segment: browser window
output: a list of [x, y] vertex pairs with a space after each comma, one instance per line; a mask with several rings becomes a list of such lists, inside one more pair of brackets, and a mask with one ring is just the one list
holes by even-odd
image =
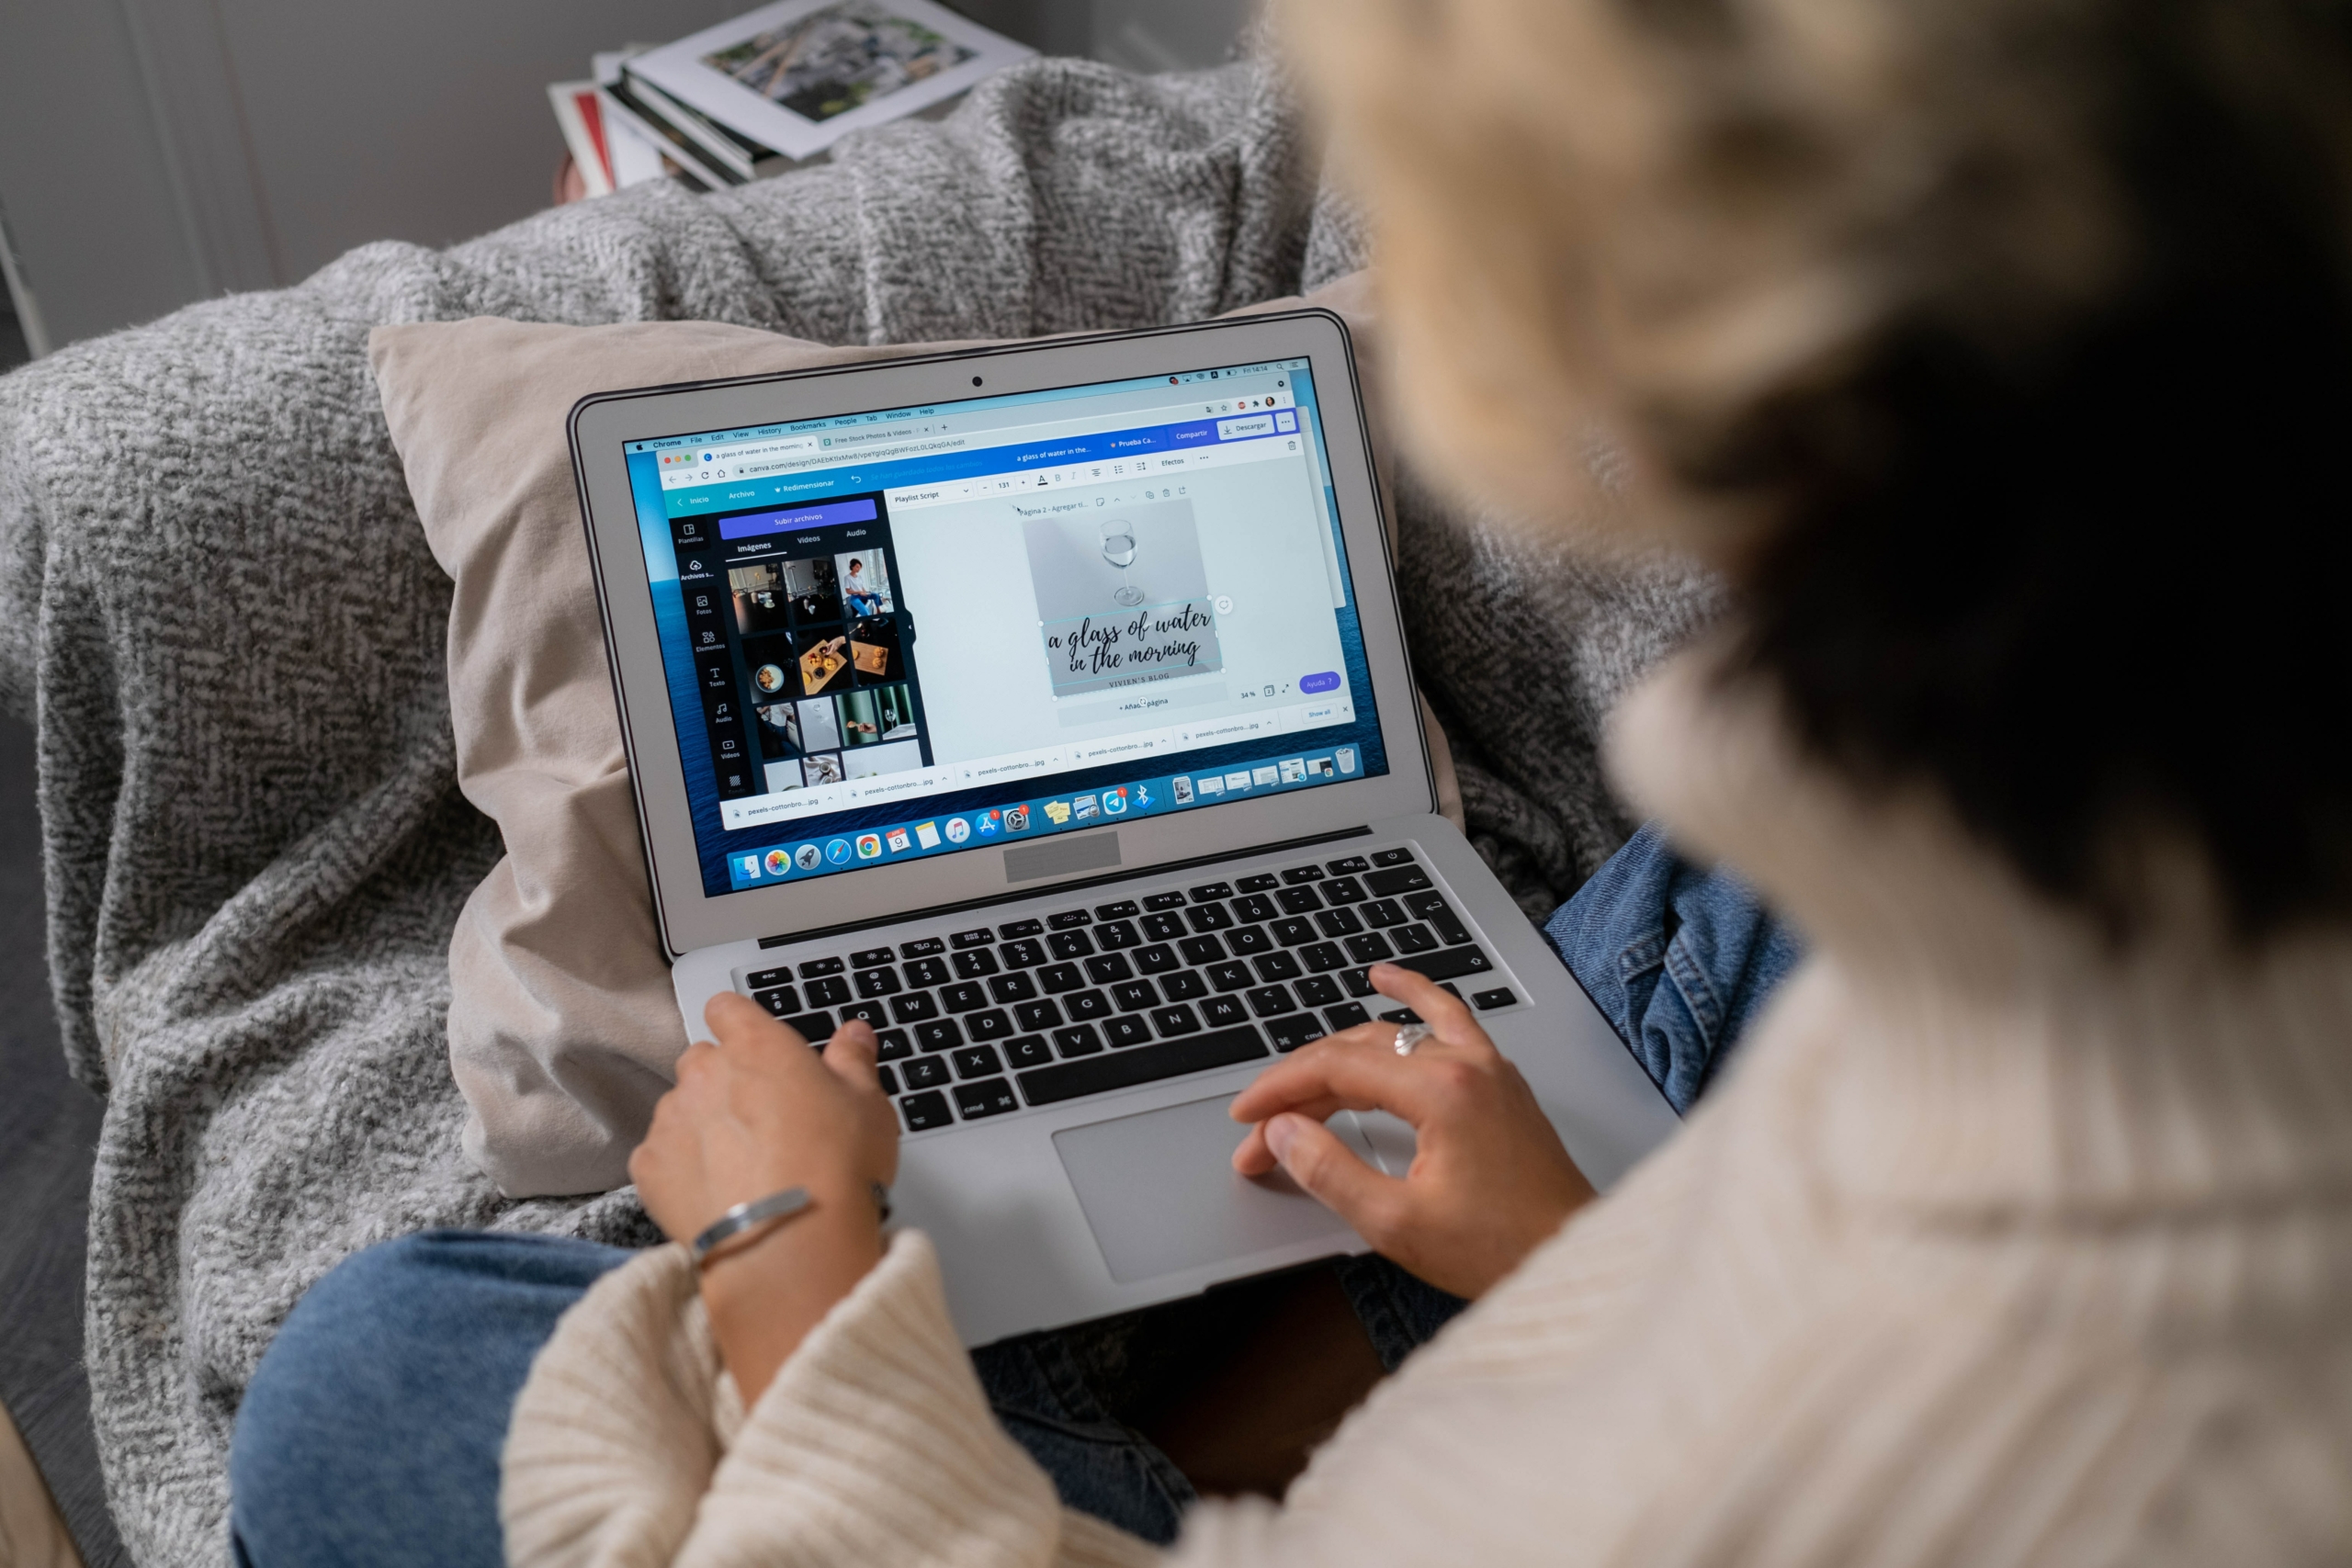
[[707, 888], [713, 894], [1102, 824], [1103, 818], [1211, 808], [1242, 796], [1385, 772], [1307, 362], [1292, 360], [728, 431], [634, 439], [626, 449]]

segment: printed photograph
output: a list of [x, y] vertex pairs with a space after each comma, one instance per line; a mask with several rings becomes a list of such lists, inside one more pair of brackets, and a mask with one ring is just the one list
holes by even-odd
[[876, 689], [860, 689], [843, 694], [839, 699], [846, 745], [856, 747], [912, 739], [917, 735], [910, 688], [903, 683]]
[[1223, 666], [1192, 502], [1179, 499], [1026, 518], [1023, 536], [1052, 693], [1060, 696], [1214, 671]]
[[858, 779], [915, 769], [922, 766], [921, 745], [918, 741], [909, 740], [848, 750], [842, 754], [850, 779]]
[[791, 638], [802, 693], [815, 695], [851, 685], [846, 673], [850, 667], [849, 640], [837, 626], [795, 631]]
[[738, 632], [746, 637], [786, 629], [788, 623], [786, 588], [778, 562], [756, 562], [729, 569], [728, 573]]
[[851, 659], [855, 667], [859, 683], [870, 686], [905, 679], [906, 670], [900, 646], [900, 626], [894, 614], [865, 618], [851, 624], [848, 633]]
[[703, 63], [805, 119], [819, 123], [877, 100], [976, 58], [977, 51], [873, 0], [844, 0], [703, 57]]
[[836, 575], [846, 615], [852, 618], [891, 615], [897, 610], [891, 588], [887, 552], [877, 550], [835, 558]]

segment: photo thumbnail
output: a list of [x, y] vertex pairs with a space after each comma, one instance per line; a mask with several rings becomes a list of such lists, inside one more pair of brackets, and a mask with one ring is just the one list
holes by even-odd
[[837, 626], [799, 630], [792, 634], [792, 646], [802, 693], [814, 695], [850, 685], [846, 673], [850, 666], [847, 637]]
[[847, 776], [852, 779], [869, 777], [916, 769], [922, 766], [919, 741], [908, 740], [849, 750], [840, 755], [846, 764]]
[[806, 784], [810, 787], [844, 783], [842, 753], [828, 753], [805, 758], [802, 764]]
[[788, 633], [747, 639], [742, 645], [745, 660], [751, 672], [753, 688], [759, 698], [790, 698], [800, 694], [795, 669], [797, 655]]
[[863, 618], [851, 624], [848, 634], [851, 656], [861, 684], [875, 684], [905, 679], [906, 671], [900, 646], [900, 625], [895, 614]]
[[797, 754], [806, 749], [800, 742], [800, 725], [794, 705], [788, 703], [757, 704], [755, 711], [762, 760], [770, 761]]
[[796, 626], [817, 623], [842, 619], [842, 603], [834, 565], [830, 557], [780, 562], [783, 591], [790, 604]]
[[834, 561], [839, 588], [846, 615], [851, 617], [894, 615], [896, 608], [887, 552], [876, 548], [870, 551], [837, 556]]
[[728, 574], [738, 632], [744, 637], [786, 630], [788, 623], [786, 594], [783, 574], [777, 563], [762, 561], [730, 568]]
[[1223, 663], [1192, 502], [1181, 499], [1025, 518], [1023, 533], [1051, 691], [1061, 696], [1218, 671]]
[[854, 747], [911, 739], [917, 735], [910, 687], [901, 683], [894, 686], [854, 690], [836, 698], [841, 707], [845, 743]]

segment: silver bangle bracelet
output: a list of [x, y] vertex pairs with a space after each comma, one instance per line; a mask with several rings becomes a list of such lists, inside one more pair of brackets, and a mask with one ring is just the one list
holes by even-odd
[[[690, 1246], [691, 1259], [697, 1268], [703, 1267], [720, 1245], [752, 1229], [795, 1217], [810, 1207], [814, 1201], [805, 1188], [795, 1187], [731, 1207], [694, 1238]], [[877, 1181], [870, 1184], [880, 1224], [887, 1224], [893, 1213], [888, 1189]]]

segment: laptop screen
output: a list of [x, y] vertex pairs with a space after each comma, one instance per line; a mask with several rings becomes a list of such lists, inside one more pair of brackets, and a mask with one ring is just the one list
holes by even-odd
[[627, 461], [706, 889], [713, 896], [1315, 787], [1387, 772], [1307, 360], [1192, 368], [1121, 381], [627, 442]]

